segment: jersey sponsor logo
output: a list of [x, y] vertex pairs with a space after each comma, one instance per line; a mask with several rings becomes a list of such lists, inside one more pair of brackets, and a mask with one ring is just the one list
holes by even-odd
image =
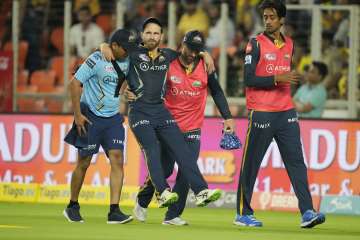
[[298, 118], [296, 117], [292, 117], [294, 118], [289, 118], [288, 121], [288, 123], [298, 122]]
[[245, 58], [245, 63], [244, 64], [246, 65], [251, 64], [252, 60], [252, 56], [250, 55], [246, 55]]
[[142, 125], [149, 125], [150, 123], [150, 121], [148, 120], [142, 120], [138, 121], [131, 125], [132, 128], [135, 128]]
[[274, 53], [266, 53], [265, 55], [265, 59], [271, 61], [275, 61], [276, 59], [276, 54]]
[[106, 75], [108, 76], [103, 77], [103, 82], [108, 84], [111, 83], [117, 83], [118, 82], [118, 78], [115, 78], [111, 76]]
[[190, 134], [186, 136], [187, 139], [194, 140], [200, 140], [200, 137], [202, 137], [198, 134]]
[[266, 65], [266, 72], [271, 74], [277, 72], [289, 72], [290, 70], [290, 66], [284, 66], [280, 65], [274, 66], [273, 64], [270, 64]]
[[140, 54], [139, 57], [141, 60], [148, 62], [150, 62], [150, 58], [145, 54]]
[[246, 48], [245, 52], [248, 53], [250, 53], [252, 50], [252, 46], [250, 42], [249, 42], [246, 47]]
[[105, 71], [107, 72], [111, 72], [115, 71], [113, 67], [114, 66], [108, 66], [110, 65], [106, 66], [105, 67]]
[[89, 58], [88, 58], [85, 63], [92, 69], [96, 64], [96, 62]]
[[195, 80], [192, 84], [193, 87], [201, 87], [202, 85], [201, 81], [197, 80]]
[[113, 138], [115, 139], [111, 140], [113, 141], [113, 144], [121, 144], [122, 145], [123, 144], [123, 140]]
[[176, 124], [176, 121], [173, 119], [169, 119], [171, 120], [165, 120], [165, 123], [168, 125]]
[[171, 94], [175, 96], [179, 95], [180, 96], [184, 96], [193, 97], [201, 95], [199, 91], [196, 91], [182, 90], [175, 87], [172, 87], [170, 90]]
[[140, 68], [142, 71], [146, 71], [150, 70], [155, 71], [162, 71], [167, 69], [167, 65], [166, 64], [162, 65], [157, 65], [149, 66], [149, 63], [145, 62], [141, 62], [140, 64]]
[[90, 151], [91, 150], [95, 150], [97, 146], [97, 144], [91, 144], [86, 147], [82, 148], [82, 150], [86, 150]]
[[272, 127], [271, 126], [269, 122], [267, 123], [260, 123], [254, 122], [253, 125], [255, 128], [264, 129]]
[[161, 62], [165, 61], [165, 57], [161, 55], [160, 57], [159, 55], [159, 62]]
[[149, 69], [149, 64], [146, 62], [141, 62], [140, 65], [140, 69], [143, 71], [148, 71]]
[[170, 77], [170, 81], [178, 84], [182, 83], [182, 79], [179, 77], [173, 75], [171, 76]]

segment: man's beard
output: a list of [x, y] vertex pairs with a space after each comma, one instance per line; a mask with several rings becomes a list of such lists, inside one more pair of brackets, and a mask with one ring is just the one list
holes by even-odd
[[159, 47], [160, 43], [160, 41], [151, 40], [149, 41], [146, 43], [145, 42], [145, 47], [149, 49], [150, 50], [152, 50], [158, 47]]

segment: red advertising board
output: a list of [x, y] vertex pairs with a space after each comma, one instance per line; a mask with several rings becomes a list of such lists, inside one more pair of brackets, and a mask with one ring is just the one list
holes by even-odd
[[[76, 162], [76, 150], [63, 142], [64, 135], [71, 126], [72, 116], [38, 115], [0, 115], [0, 182], [9, 182], [57, 184], [69, 184], [71, 174]], [[337, 121], [304, 120], [300, 121], [305, 162], [308, 167], [308, 176], [312, 195], [336, 194], [360, 194], [360, 131], [360, 122], [352, 121]], [[219, 187], [228, 191], [236, 191], [241, 163], [242, 149], [233, 151], [224, 151], [219, 148], [221, 129], [220, 119], [211, 118], [205, 120], [202, 130], [202, 140], [201, 153], [197, 164], [211, 187]], [[293, 192], [278, 149], [274, 141], [266, 153], [254, 188], [255, 192]], [[125, 185], [132, 186], [140, 186], [146, 175], [146, 165], [136, 141], [128, 127], [127, 130], [125, 176]], [[98, 185], [107, 185], [109, 180], [109, 167], [105, 154], [101, 153], [94, 157], [85, 180], [85, 184]], [[247, 119], [237, 119], [237, 134], [244, 143], [247, 124]], [[171, 183], [175, 180], [174, 175], [170, 179]]]
[[13, 84], [13, 73], [12, 56], [11, 52], [8, 52], [0, 51], [0, 112], [11, 112], [12, 110], [12, 106], [13, 92], [12, 88]]

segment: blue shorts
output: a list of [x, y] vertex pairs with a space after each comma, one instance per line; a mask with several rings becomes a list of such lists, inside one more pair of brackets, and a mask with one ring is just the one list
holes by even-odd
[[125, 131], [123, 125], [124, 118], [119, 114], [117, 114], [111, 117], [100, 117], [96, 115], [89, 110], [86, 115], [92, 124], [86, 124], [88, 143], [87, 147], [79, 148], [79, 154], [83, 157], [91, 155], [98, 153], [100, 145], [102, 146], [106, 154], [108, 155], [108, 151], [113, 149], [117, 149], [122, 151], [124, 149], [124, 145]]

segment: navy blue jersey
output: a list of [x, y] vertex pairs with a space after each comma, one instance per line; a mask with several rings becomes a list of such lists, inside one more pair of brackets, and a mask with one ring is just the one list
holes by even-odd
[[139, 48], [130, 53], [130, 66], [129, 73], [127, 79], [131, 91], [135, 93], [137, 97], [137, 101], [148, 103], [162, 103], [165, 95], [165, 88], [166, 78], [169, 67], [170, 62], [174, 60], [179, 54], [175, 51], [167, 48], [163, 49], [159, 49], [159, 56], [152, 60], [148, 53], [148, 49], [141, 46], [137, 47]]

